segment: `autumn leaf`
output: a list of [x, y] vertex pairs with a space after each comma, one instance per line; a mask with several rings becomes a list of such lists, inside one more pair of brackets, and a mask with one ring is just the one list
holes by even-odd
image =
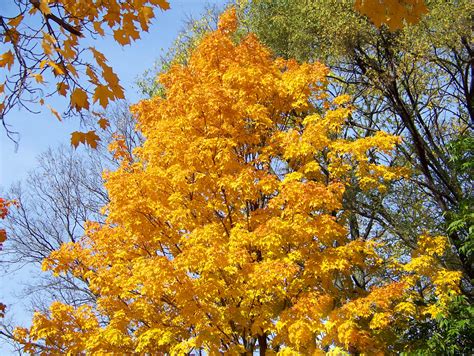
[[23, 15], [20, 15], [13, 18], [8, 21], [9, 26], [13, 27], [17, 27], [22, 21], [24, 17]]
[[70, 99], [70, 105], [78, 111], [82, 110], [83, 109], [89, 109], [89, 104], [88, 97], [86, 92], [80, 88], [76, 88], [72, 93]]
[[96, 131], [90, 131], [85, 134], [85, 143], [91, 147], [91, 148], [96, 149], [99, 141], [101, 141], [100, 140], [99, 136], [94, 132]]
[[105, 33], [101, 26], [101, 22], [94, 22], [93, 25], [94, 29], [100, 36], [104, 36], [105, 34]]
[[93, 97], [94, 103], [98, 101], [103, 108], [106, 108], [109, 102], [109, 100], [113, 100], [115, 97], [114, 93], [107, 86], [103, 85], [97, 85], [96, 89], [95, 89]]
[[158, 5], [162, 10], [166, 10], [170, 9], [169, 1], [165, 0], [152, 0], [151, 3], [155, 5]]
[[78, 147], [80, 143], [88, 145], [92, 148], [96, 150], [98, 143], [100, 140], [99, 136], [96, 134], [94, 130], [93, 130], [86, 132], [82, 132], [76, 131], [71, 134], [71, 144], [76, 148]]
[[9, 71], [10, 70], [14, 62], [14, 58], [13, 53], [9, 50], [1, 55], [0, 58], [0, 67], [8, 67]]
[[66, 96], [67, 92], [68, 88], [69, 90], [69, 86], [68, 84], [63, 82], [58, 82], [56, 86], [57, 86], [57, 90], [60, 95], [65, 96]]
[[42, 75], [40, 74], [32, 74], [32, 77], [35, 78], [36, 82], [41, 84], [44, 83], [44, 80]]
[[62, 121], [61, 114], [60, 116], [59, 112], [49, 105], [46, 106], [50, 109], [50, 110], [53, 115], [60, 121]]
[[100, 118], [97, 122], [100, 128], [104, 130], [108, 128], [110, 125], [108, 120], [104, 118]]
[[[47, 15], [51, 13], [51, 9], [50, 9], [48, 4], [48, 0], [39, 0], [39, 7], [40, 11], [45, 15]], [[33, 3], [37, 3], [38, 1], [38, 0], [34, 0]]]

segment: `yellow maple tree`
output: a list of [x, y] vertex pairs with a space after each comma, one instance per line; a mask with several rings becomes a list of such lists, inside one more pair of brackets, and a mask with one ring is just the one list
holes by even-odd
[[[106, 108], [111, 101], [124, 98], [124, 92], [115, 73], [105, 57], [97, 48], [84, 46], [85, 37], [99, 38], [112, 34], [115, 41], [122, 46], [126, 45], [140, 38], [141, 32], [148, 30], [157, 8], [164, 10], [169, 8], [168, 0], [140, 0], [128, 1], [110, 0], [106, 1], [98, 0], [19, 0], [11, 3], [13, 11], [10, 15], [0, 14], [0, 34], [3, 44], [0, 53], [0, 67], [4, 71], [0, 77], [0, 119], [4, 124], [7, 134], [11, 134], [5, 122], [7, 113], [14, 107], [23, 107], [31, 111], [36, 111], [35, 104], [46, 105], [49, 98], [56, 95], [63, 96], [69, 99], [69, 108], [65, 114], [80, 113], [91, 108], [97, 101], [100, 108]], [[97, 146], [97, 138], [87, 133], [76, 132], [72, 137], [72, 143], [76, 146], [78, 135], [87, 138], [81, 142]], [[54, 116], [61, 120], [61, 116], [55, 109], [48, 105]]]
[[85, 281], [97, 299], [96, 305], [71, 306], [56, 302], [51, 305], [49, 313], [35, 313], [31, 329], [17, 328], [15, 336], [28, 352], [104, 354], [108, 353], [181, 354], [201, 349], [210, 354], [259, 354], [303, 355], [323, 353], [333, 346], [333, 353], [352, 352], [378, 354], [393, 348], [398, 331], [414, 318], [430, 318], [443, 308], [443, 302], [458, 289], [459, 273], [444, 269], [437, 259], [447, 246], [444, 238], [427, 234], [420, 239], [419, 248], [403, 260], [389, 254], [376, 239], [351, 239], [342, 202], [345, 189], [350, 184], [360, 184], [362, 189], [377, 190], [403, 174], [399, 169], [371, 163], [367, 152], [389, 154], [399, 139], [382, 132], [360, 139], [345, 138], [342, 132], [351, 108], [346, 95], [329, 100], [326, 89], [328, 69], [320, 63], [304, 64], [273, 58], [270, 52], [252, 34], [239, 41], [233, 37], [238, 23], [232, 8], [222, 15], [218, 29], [204, 38], [186, 65], [176, 65], [160, 77], [166, 96], [143, 101], [133, 108], [146, 142], [131, 156], [121, 153], [124, 147], [120, 138], [111, 148], [123, 162], [118, 170], [106, 174], [110, 203], [103, 209], [108, 219], [104, 225], [89, 221], [82, 241], [66, 244], [44, 261], [43, 267], [57, 275], [71, 273]]

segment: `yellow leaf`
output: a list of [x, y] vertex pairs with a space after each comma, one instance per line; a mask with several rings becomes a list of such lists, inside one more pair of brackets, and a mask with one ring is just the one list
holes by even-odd
[[72, 93], [70, 99], [70, 105], [78, 111], [82, 110], [83, 109], [89, 109], [89, 103], [87, 93], [83, 90], [79, 88], [76, 88]]
[[105, 56], [101, 52], [97, 51], [94, 47], [89, 47], [89, 48], [93, 55], [97, 63], [102, 67], [105, 63], [107, 61]]
[[23, 15], [19, 15], [9, 20], [8, 23], [10, 27], [16, 27], [20, 24], [23, 19]]
[[50, 109], [50, 110], [53, 115], [60, 121], [62, 121], [62, 119], [59, 113], [54, 108], [49, 105], [46, 106]]
[[14, 58], [13, 53], [9, 50], [1, 55], [0, 60], [0, 67], [4, 67], [7, 66], [9, 70], [10, 70], [14, 62]]
[[65, 73], [63, 67], [52, 61], [47, 61], [48, 65], [53, 69], [53, 74], [56, 76], [63, 75]]
[[41, 74], [32, 74], [32, 77], [35, 78], [36, 82], [42, 84], [40, 83], [44, 83], [44, 80]]
[[39, 4], [39, 8], [41, 12], [45, 15], [47, 15], [51, 13], [51, 11], [48, 5], [48, 0], [41, 0]]
[[114, 31], [114, 35], [113, 36], [116, 41], [122, 46], [130, 43], [130, 37], [128, 36], [126, 31], [122, 29], [118, 29]]

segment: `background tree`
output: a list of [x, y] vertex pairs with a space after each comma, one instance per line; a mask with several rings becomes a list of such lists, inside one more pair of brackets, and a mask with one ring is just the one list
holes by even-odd
[[[30, 172], [24, 182], [15, 184], [6, 195], [17, 203], [5, 223], [9, 233], [9, 240], [4, 246], [0, 261], [2, 268], [8, 271], [27, 268], [40, 269], [43, 260], [64, 243], [78, 241], [84, 232], [84, 225], [87, 220], [104, 220], [100, 210], [108, 201], [108, 195], [103, 186], [102, 172], [116, 168], [118, 164], [117, 152], [119, 148], [122, 156], [132, 157], [132, 150], [142, 142], [142, 136], [134, 130], [135, 123], [129, 111], [129, 103], [119, 102], [104, 115], [108, 118], [108, 126], [98, 131], [100, 141], [96, 149], [75, 149], [71, 147], [61, 147], [49, 150], [38, 156], [36, 168]], [[30, 305], [30, 311], [39, 310], [46, 311], [52, 301], [56, 300], [76, 306], [95, 303], [95, 297], [83, 280], [71, 274], [55, 278], [49, 273], [38, 273], [36, 277], [22, 282], [26, 285], [22, 293]], [[11, 342], [14, 322], [14, 316], [10, 311], [9, 316], [11, 320], [3, 320], [0, 327], [5, 341]]]
[[[86, 37], [92, 38], [103, 37], [110, 31], [118, 44], [125, 45], [140, 38], [140, 32], [148, 30], [156, 8], [167, 10], [169, 6], [167, 0], [140, 0], [131, 2], [114, 0], [105, 2], [92, 0], [83, 2], [64, 0], [16, 0], [10, 3], [11, 9], [10, 14], [0, 14], [0, 35], [3, 44], [0, 56], [0, 67], [4, 68], [0, 82], [0, 93], [2, 97], [0, 105], [0, 119], [8, 135], [13, 134], [6, 122], [6, 115], [13, 107], [20, 107], [33, 112], [38, 108], [35, 104], [46, 105], [49, 97], [57, 95], [66, 97], [70, 101], [65, 116], [91, 109], [93, 104], [97, 102], [100, 107], [106, 108], [109, 102], [124, 98], [124, 93], [118, 78], [102, 53], [94, 47], [85, 47], [84, 42]], [[77, 133], [76, 138], [95, 147], [98, 136], [91, 130], [87, 133]], [[61, 121], [61, 115], [55, 109], [48, 105], [54, 115]]]
[[[463, 290], [471, 304], [472, 298], [473, 259], [470, 250], [472, 235], [469, 231], [469, 224], [462, 223], [457, 231], [447, 228], [460, 211], [469, 215], [472, 208], [466, 208], [472, 198], [472, 177], [456, 168], [452, 147], [460, 140], [465, 142], [472, 141], [474, 80], [472, 37], [472, 21], [474, 9], [471, 1], [446, 2], [442, 1], [427, 1], [429, 11], [417, 25], [408, 25], [397, 31], [388, 31], [386, 27], [376, 28], [352, 9], [352, 1], [311, 1], [250, 1], [242, 14], [248, 27], [252, 31], [279, 56], [304, 60], [321, 60], [330, 65], [334, 94], [347, 93], [352, 96], [355, 107], [350, 119], [352, 136], [361, 137], [369, 136], [379, 129], [404, 137], [392, 162], [413, 169], [409, 180], [397, 182], [381, 197], [351, 189], [346, 192], [345, 206], [355, 213], [352, 230], [356, 235], [363, 236], [365, 227], [370, 226], [377, 231], [385, 233], [387, 244], [407, 252], [415, 247], [420, 231], [425, 230], [448, 234], [454, 252], [444, 262], [463, 272], [465, 276]], [[417, 334], [421, 341], [431, 335], [434, 327], [431, 323], [424, 333]], [[471, 348], [470, 344], [461, 345], [455, 342], [450, 346]], [[411, 338], [410, 332], [418, 332], [416, 327], [406, 335]], [[465, 160], [469, 155], [466, 151], [463, 155]]]
[[277, 59], [251, 35], [233, 43], [237, 26], [235, 12], [231, 10], [222, 15], [217, 31], [205, 36], [186, 65], [174, 65], [161, 79], [166, 96], [143, 101], [135, 107], [139, 127], [146, 139], [133, 160], [123, 155], [121, 167], [108, 175], [106, 184], [110, 200], [105, 223], [89, 222], [82, 240], [62, 245], [43, 264], [55, 274], [71, 273], [84, 279], [97, 297], [96, 305], [74, 306], [58, 302], [52, 304], [48, 314], [36, 313], [31, 330], [17, 329], [16, 336], [29, 352], [96, 352], [187, 353], [195, 349], [213, 353], [222, 352], [251, 354], [255, 351], [310, 354], [336, 345], [355, 353], [408, 349], [411, 344], [399, 342], [398, 333], [415, 318], [426, 318], [444, 310], [451, 294], [457, 292], [461, 273], [444, 268], [435, 257], [445, 253], [446, 239], [440, 236], [423, 235], [408, 261], [384, 248], [376, 238], [355, 238], [350, 232], [350, 217], [342, 205], [343, 192], [354, 183], [369, 191], [384, 191], [385, 183], [400, 178], [400, 168], [374, 163], [370, 157], [382, 158], [390, 153], [398, 139], [381, 131], [366, 138], [344, 137], [344, 126], [351, 109], [346, 94], [328, 101], [326, 91], [327, 68], [320, 63], [304, 64]]

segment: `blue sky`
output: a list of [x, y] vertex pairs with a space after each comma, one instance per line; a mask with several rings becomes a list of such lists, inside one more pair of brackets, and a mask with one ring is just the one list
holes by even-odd
[[[121, 47], [109, 38], [93, 43], [97, 48], [103, 52], [118, 75], [122, 85], [125, 89], [127, 101], [134, 102], [138, 101], [140, 97], [134, 81], [147, 69], [151, 68], [156, 60], [171, 44], [184, 25], [184, 21], [190, 16], [196, 17], [204, 11], [206, 5], [215, 4], [223, 6], [228, 1], [222, 0], [170, 0], [171, 9], [163, 12], [158, 11], [149, 32], [142, 35], [142, 39], [129, 46]], [[12, 141], [7, 138], [4, 130], [0, 127], [0, 195], [7, 190], [11, 184], [26, 177], [27, 172], [35, 168], [37, 155], [47, 150], [48, 147], [56, 147], [62, 144], [69, 144], [71, 131], [80, 130], [79, 120], [71, 120], [60, 122], [46, 109], [39, 114], [32, 114], [26, 111], [13, 110], [10, 114], [7, 121], [20, 135], [20, 140], [17, 149]], [[28, 302], [18, 298], [22, 288], [22, 284], [32, 276], [40, 272], [33, 269], [20, 271], [4, 276], [0, 276], [0, 300], [8, 305], [8, 313], [17, 323], [25, 325], [29, 323], [31, 316], [26, 310]], [[5, 0], [0, 0], [0, 14], [5, 14], [8, 10]], [[12, 354], [8, 347], [0, 344], [0, 355], [6, 355]], [[67, 109], [62, 104], [58, 102], [57, 109]]]

